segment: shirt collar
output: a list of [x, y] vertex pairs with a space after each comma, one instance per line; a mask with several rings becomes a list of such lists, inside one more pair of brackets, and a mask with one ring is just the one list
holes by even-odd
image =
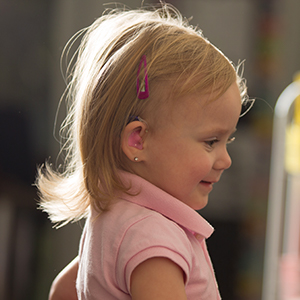
[[128, 192], [134, 196], [124, 195], [123, 194], [122, 199], [126, 200], [156, 211], [196, 234], [199, 234], [207, 239], [212, 234], [214, 230], [212, 226], [200, 215], [194, 210], [179, 200], [139, 176], [125, 172], [121, 172], [120, 175], [122, 181], [125, 185], [132, 187]]

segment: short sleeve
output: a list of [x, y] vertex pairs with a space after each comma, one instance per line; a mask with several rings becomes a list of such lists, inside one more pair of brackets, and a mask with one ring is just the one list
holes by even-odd
[[149, 258], [160, 257], [165, 257], [171, 260], [179, 266], [180, 266], [185, 274], [186, 282], [188, 282], [192, 263], [192, 247], [183, 229], [178, 226], [177, 224], [161, 215], [154, 212], [152, 215], [146, 216], [142, 219], [132, 224], [126, 231], [121, 242], [117, 258], [116, 271], [116, 276], [118, 284], [125, 293], [130, 293], [130, 280], [133, 270], [141, 263]]

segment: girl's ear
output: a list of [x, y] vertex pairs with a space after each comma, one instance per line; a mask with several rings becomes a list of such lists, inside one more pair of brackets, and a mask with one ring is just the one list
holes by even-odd
[[134, 161], [142, 161], [143, 159], [144, 142], [145, 136], [147, 133], [147, 125], [144, 123], [140, 121], [133, 121], [135, 122], [130, 122], [125, 128], [122, 135], [121, 146], [124, 153], [128, 158], [129, 160]]

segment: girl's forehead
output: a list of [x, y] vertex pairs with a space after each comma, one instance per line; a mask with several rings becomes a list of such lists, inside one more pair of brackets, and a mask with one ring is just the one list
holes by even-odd
[[204, 111], [207, 101], [207, 97], [204, 96], [206, 95], [202, 95], [199, 93], [195, 93], [191, 94], [187, 94], [177, 98], [170, 99], [168, 102], [167, 107], [170, 109], [167, 109], [167, 113], [169, 117], [176, 118], [182, 117], [185, 118], [191, 118], [196, 117]]
[[176, 130], [184, 123], [185, 124], [191, 123], [191, 124], [201, 117], [204, 110], [203, 101], [199, 97], [188, 95], [181, 97], [169, 97], [165, 99], [160, 98], [160, 103], [157, 103], [156, 109], [154, 112], [155, 116], [153, 121], [151, 122], [156, 131], [166, 127], [173, 128]]
[[167, 109], [165, 111], [165, 122], [169, 122], [176, 125], [180, 122], [195, 124], [204, 124], [209, 121], [217, 122], [221, 123], [229, 118], [238, 118], [241, 110], [241, 97], [237, 85], [233, 84], [226, 92], [217, 99], [213, 99], [212, 95], [208, 94], [195, 93], [186, 95], [169, 101]]
[[154, 129], [158, 130], [163, 127], [174, 126], [175, 131], [182, 124], [202, 126], [206, 122], [210, 121], [215, 122], [217, 117], [223, 123], [224, 113], [228, 114], [227, 110], [233, 105], [234, 115], [236, 110], [240, 115], [241, 107], [241, 98], [239, 88], [235, 82], [220, 96], [216, 93], [199, 91], [195, 90], [181, 95], [176, 93], [176, 86], [174, 89], [174, 81], [170, 80], [166, 80], [157, 84], [154, 91], [148, 100], [151, 101], [150, 106], [149, 115], [145, 118], [151, 120], [150, 122]]

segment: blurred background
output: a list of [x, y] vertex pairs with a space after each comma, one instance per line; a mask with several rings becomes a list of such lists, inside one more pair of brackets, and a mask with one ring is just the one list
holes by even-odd
[[[52, 228], [46, 214], [36, 209], [37, 194], [33, 185], [37, 166], [49, 159], [55, 163], [59, 150], [59, 124], [63, 118], [64, 107], [62, 106], [57, 118], [58, 125], [54, 128], [59, 100], [65, 88], [60, 68], [60, 57], [64, 46], [71, 36], [80, 29], [89, 25], [102, 14], [103, 10], [114, 5], [104, 6], [105, 1], [95, 0], [0, 0], [0, 35], [1, 39], [0, 56], [0, 300], [46, 299], [52, 280], [65, 265], [77, 255], [79, 238], [84, 223], [69, 225], [58, 230]], [[175, 5], [185, 17], [192, 17], [190, 23], [202, 29], [205, 36], [220, 49], [236, 64], [245, 59], [244, 75], [247, 79], [250, 97], [257, 99], [254, 107], [247, 115], [241, 118], [235, 142], [229, 149], [234, 163], [213, 192], [208, 206], [200, 213], [216, 228], [213, 236], [207, 240], [223, 300], [252, 300], [261, 299], [268, 196], [273, 110], [278, 96], [293, 79], [294, 74], [300, 69], [300, 0], [174, 0], [168, 2]], [[125, 0], [121, 2], [131, 8], [141, 7], [141, 0]], [[144, 0], [144, 4], [158, 2]]]

